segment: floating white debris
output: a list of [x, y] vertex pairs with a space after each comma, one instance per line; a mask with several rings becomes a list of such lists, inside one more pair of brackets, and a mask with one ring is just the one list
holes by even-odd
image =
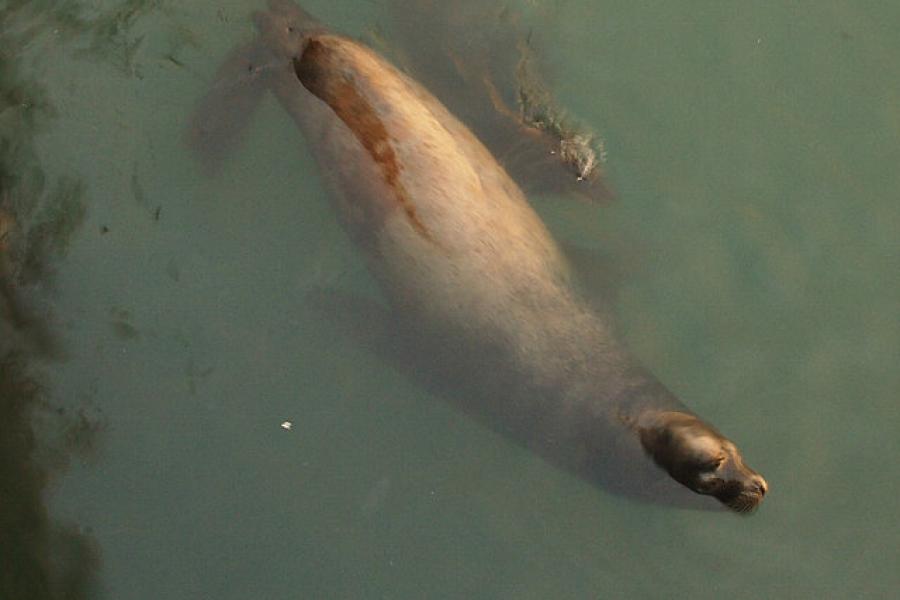
[[292, 429], [292, 425], [293, 425], [291, 421], [283, 421], [280, 426], [284, 429], [288, 431]]

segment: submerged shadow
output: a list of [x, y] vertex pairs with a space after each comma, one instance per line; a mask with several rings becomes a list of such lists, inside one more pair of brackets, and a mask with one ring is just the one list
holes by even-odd
[[509, 372], [507, 358], [499, 347], [494, 352], [482, 345], [475, 355], [467, 345], [454, 343], [452, 338], [405, 313], [399, 314], [366, 297], [334, 289], [314, 289], [306, 295], [306, 303], [344, 335], [372, 353], [398, 373], [488, 428], [538, 455], [551, 464], [568, 471], [608, 492], [646, 503], [687, 509], [723, 512], [723, 506], [712, 497], [697, 495], [673, 480], [642, 453], [634, 454], [614, 433], [596, 442], [607, 447], [606, 459], [592, 464], [588, 472], [582, 463], [572, 464], [569, 448], [556, 449], [547, 445], [530, 429], [532, 422], [542, 419], [540, 414], [522, 413], [517, 420], [502, 412], [515, 403], [508, 400], [519, 394], [546, 394], [551, 404], [555, 392], [532, 387], [522, 390], [521, 377]]

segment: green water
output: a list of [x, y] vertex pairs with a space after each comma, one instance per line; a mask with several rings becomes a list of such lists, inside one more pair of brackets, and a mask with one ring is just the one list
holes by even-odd
[[[1, 86], [28, 94], [6, 94], [0, 125], [15, 145], [2, 150], [24, 203], [67, 207], [74, 232], [41, 259], [49, 270], [22, 286], [63, 347], [55, 358], [34, 357], [29, 368], [49, 405], [87, 414], [90, 451], [21, 460], [54, 460], [34, 481], [37, 519], [22, 520], [7, 502], [4, 545], [3, 594], [17, 598], [191, 599], [200, 598], [886, 598], [898, 595], [900, 417], [900, 5], [889, 1], [767, 3], [562, 0], [547, 3], [537, 31], [558, 100], [604, 136], [615, 203], [593, 207], [562, 198], [534, 199], [556, 236], [598, 250], [620, 267], [616, 321], [635, 353], [689, 405], [734, 439], [772, 487], [759, 512], [748, 518], [638, 504], [578, 481], [454, 411], [347, 338], [302, 301], [308, 290], [323, 286], [379, 294], [335, 220], [303, 139], [276, 102], [265, 102], [222, 176], [205, 177], [181, 142], [187, 117], [227, 51], [252, 35], [248, 16], [258, 2], [1, 2], [5, 47]], [[383, 1], [306, 2], [321, 20], [355, 36], [391, 29]], [[59, 544], [22, 544], [58, 530], [67, 531], [71, 549], [59, 576]], [[44, 413], [35, 415], [37, 440], [50, 435]]]

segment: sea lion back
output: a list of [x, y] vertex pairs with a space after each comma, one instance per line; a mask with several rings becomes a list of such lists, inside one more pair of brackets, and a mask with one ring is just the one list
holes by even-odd
[[559, 287], [568, 279], [568, 269], [557, 246], [517, 186], [484, 146], [426, 90], [365, 46], [342, 37], [328, 34], [309, 37], [301, 55], [292, 61], [299, 85], [329, 108], [334, 117], [317, 133], [319, 162], [325, 165], [335, 201], [349, 232], [363, 247], [376, 275], [394, 302], [467, 324], [492, 321], [536, 285]]

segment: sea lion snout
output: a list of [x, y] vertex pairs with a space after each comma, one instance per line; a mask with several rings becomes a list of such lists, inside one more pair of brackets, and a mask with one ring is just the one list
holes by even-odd
[[708, 493], [715, 497], [727, 507], [732, 510], [739, 513], [749, 513], [756, 509], [762, 501], [768, 491], [768, 484], [762, 476], [741, 463], [740, 455], [736, 454], [729, 462], [733, 463], [712, 476], [713, 484]]
[[751, 486], [752, 491], [757, 494], [761, 497], [765, 496], [768, 490], [768, 485], [766, 481], [761, 476], [757, 474], [753, 479]]
[[768, 484], [760, 474], [744, 464], [742, 456], [735, 444], [699, 418], [691, 414], [679, 412], [662, 412], [649, 416], [646, 427], [639, 427], [640, 440], [646, 452], [677, 481], [697, 493], [712, 496], [733, 511], [743, 513], [750, 512], [758, 506], [768, 491]]

